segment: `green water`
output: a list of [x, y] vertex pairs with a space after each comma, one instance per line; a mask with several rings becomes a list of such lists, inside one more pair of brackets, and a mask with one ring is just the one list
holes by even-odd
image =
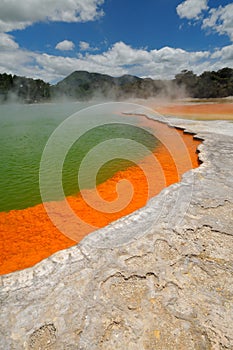
[[[13, 209], [22, 209], [32, 206], [41, 202], [39, 183], [39, 173], [41, 157], [46, 143], [53, 132], [67, 117], [85, 107], [85, 104], [69, 103], [65, 104], [23, 105], [14, 105], [10, 106], [4, 105], [0, 106], [0, 211], [7, 211]], [[89, 131], [73, 144], [65, 158], [62, 176], [64, 191], [66, 195], [76, 194], [79, 190], [77, 175], [80, 163], [87, 152], [99, 143], [109, 139], [119, 138], [129, 138], [143, 144], [150, 150], [156, 147], [157, 141], [153, 136], [140, 128], [122, 124], [113, 125], [100, 126]], [[110, 177], [117, 171], [132, 165], [132, 161], [117, 158], [106, 163], [99, 171], [96, 180], [98, 184]], [[85, 187], [88, 187], [88, 180], [91, 175], [92, 168], [91, 164], [85, 177]], [[135, 154], [135, 160], [142, 158], [145, 154]], [[57, 199], [54, 192], [50, 199]]]

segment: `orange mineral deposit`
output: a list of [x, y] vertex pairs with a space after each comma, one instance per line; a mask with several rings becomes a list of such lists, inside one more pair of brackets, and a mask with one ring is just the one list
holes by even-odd
[[[113, 201], [117, 197], [116, 186], [120, 179], [128, 179], [134, 189], [132, 198], [130, 202], [127, 206], [116, 212], [107, 213], [95, 209], [86, 203], [81, 194], [67, 197], [68, 202], [77, 216], [90, 225], [88, 230], [78, 232], [76, 241], [80, 241], [83, 237], [96, 228], [100, 228], [105, 226], [121, 217], [129, 214], [145, 205], [149, 199], [159, 193], [164, 187], [179, 181], [183, 173], [199, 165], [196, 151], [200, 141], [193, 139], [192, 135], [183, 134], [183, 131], [170, 128], [164, 124], [146, 119], [142, 123], [154, 131], [155, 135], [160, 141], [159, 145], [156, 147], [152, 156], [157, 160], [158, 166], [157, 170], [152, 165], [150, 168], [150, 162], [151, 156], [144, 157], [138, 165], [132, 166], [123, 171], [118, 171], [114, 176], [103, 183], [97, 186], [97, 190], [101, 197], [108, 201]], [[14, 210], [0, 213], [0, 248], [1, 252], [0, 263], [0, 274], [4, 274], [29, 267], [58, 251], [69, 247], [77, 243], [64, 235], [56, 228], [49, 218], [43, 204], [38, 205], [22, 210]], [[158, 170], [159, 174], [148, 196], [148, 174], [145, 174], [140, 167], [142, 164], [146, 166], [147, 172], [153, 172]]]
[[183, 117], [190, 119], [211, 120], [217, 120], [221, 119], [226, 120], [233, 120], [233, 103], [229, 103], [225, 102], [226, 103], [207, 103], [173, 104], [161, 106], [153, 106], [159, 113], [172, 116]]

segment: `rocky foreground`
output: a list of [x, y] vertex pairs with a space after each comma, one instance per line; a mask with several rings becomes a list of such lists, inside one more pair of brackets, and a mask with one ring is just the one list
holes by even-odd
[[135, 350], [150, 349], [177, 350], [206, 349], [233, 349], [233, 175], [233, 123], [221, 121], [205, 122], [167, 118], [167, 122], [174, 126], [182, 127], [204, 141], [199, 148], [199, 157], [202, 162], [200, 167], [185, 174], [180, 182], [165, 189], [144, 208], [86, 237], [81, 244], [57, 253], [31, 268], [1, 277], [0, 305], [0, 349], [4, 350], [23, 349], [82, 350], [109, 349]]

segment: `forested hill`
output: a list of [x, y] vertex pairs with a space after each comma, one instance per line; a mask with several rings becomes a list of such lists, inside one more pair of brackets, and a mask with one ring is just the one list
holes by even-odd
[[29, 78], [9, 75], [4, 73], [5, 74], [0, 74], [0, 102], [10, 101], [17, 102], [32, 103], [45, 101], [50, 99], [51, 94], [50, 93], [50, 84], [46, 83], [42, 80], [38, 79], [36, 80]]
[[126, 75], [116, 78], [107, 75], [96, 73], [91, 73], [84, 71], [75, 71], [63, 80], [51, 88], [51, 95], [57, 97], [62, 96], [66, 96], [73, 99], [82, 99], [99, 98], [104, 97], [110, 99], [115, 99], [120, 100], [125, 98], [134, 97], [148, 98], [149, 97], [158, 95], [165, 87], [162, 81], [155, 81], [149, 78], [145, 79], [130, 75]]
[[186, 92], [190, 97], [203, 98], [218, 98], [230, 96], [233, 96], [233, 69], [226, 67], [216, 72], [214, 71], [209, 72], [207, 71], [203, 73], [199, 76], [195, 75], [192, 71], [183, 70], [179, 75], [178, 73], [175, 78], [175, 83], [179, 86], [185, 86]]
[[35, 80], [30, 78], [9, 75], [5, 73], [0, 75], [0, 102], [4, 102], [11, 101], [16, 102], [33, 103], [59, 99], [62, 97], [74, 100], [88, 100], [92, 98], [105, 98], [113, 100], [119, 100], [131, 97], [144, 98], [155, 97], [160, 95], [167, 96], [171, 98], [182, 97], [182, 95], [197, 98], [218, 98], [222, 97], [233, 96], [233, 69], [229, 68], [224, 68], [217, 71], [205, 72], [198, 76], [191, 71], [185, 70], [175, 76], [175, 79], [167, 81], [159, 80], [153, 80], [150, 78], [141, 78], [131, 75], [127, 75], [117, 78], [102, 74], [82, 71], [76, 71], [55, 85], [51, 85], [39, 79]]

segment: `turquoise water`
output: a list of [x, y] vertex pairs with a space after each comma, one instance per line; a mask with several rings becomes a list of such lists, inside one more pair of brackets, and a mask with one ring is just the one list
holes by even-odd
[[[41, 157], [45, 146], [49, 138], [55, 129], [70, 115], [87, 106], [85, 103], [66, 103], [62, 104], [24, 105], [0, 105], [0, 211], [7, 211], [13, 209], [22, 209], [32, 206], [41, 202], [39, 183], [39, 170]], [[157, 141], [153, 136], [140, 128], [134, 127], [131, 125], [113, 125], [100, 126], [89, 131], [73, 144], [65, 158], [62, 176], [64, 191], [66, 195], [76, 194], [80, 189], [77, 181], [77, 174], [80, 164], [86, 153], [99, 143], [107, 139], [122, 138], [129, 138], [143, 144], [150, 150], [156, 147]], [[123, 160], [122, 158], [109, 161], [98, 171], [97, 184], [103, 182], [117, 171], [132, 165], [132, 161]], [[85, 187], [88, 187], [88, 180], [91, 176], [92, 167], [91, 164], [85, 176]], [[145, 154], [135, 154], [135, 160], [142, 158]], [[57, 199], [54, 191], [49, 200]], [[119, 121], [124, 119], [121, 115]], [[93, 118], [99, 118], [93, 114]], [[82, 119], [81, 123], [86, 122]]]

